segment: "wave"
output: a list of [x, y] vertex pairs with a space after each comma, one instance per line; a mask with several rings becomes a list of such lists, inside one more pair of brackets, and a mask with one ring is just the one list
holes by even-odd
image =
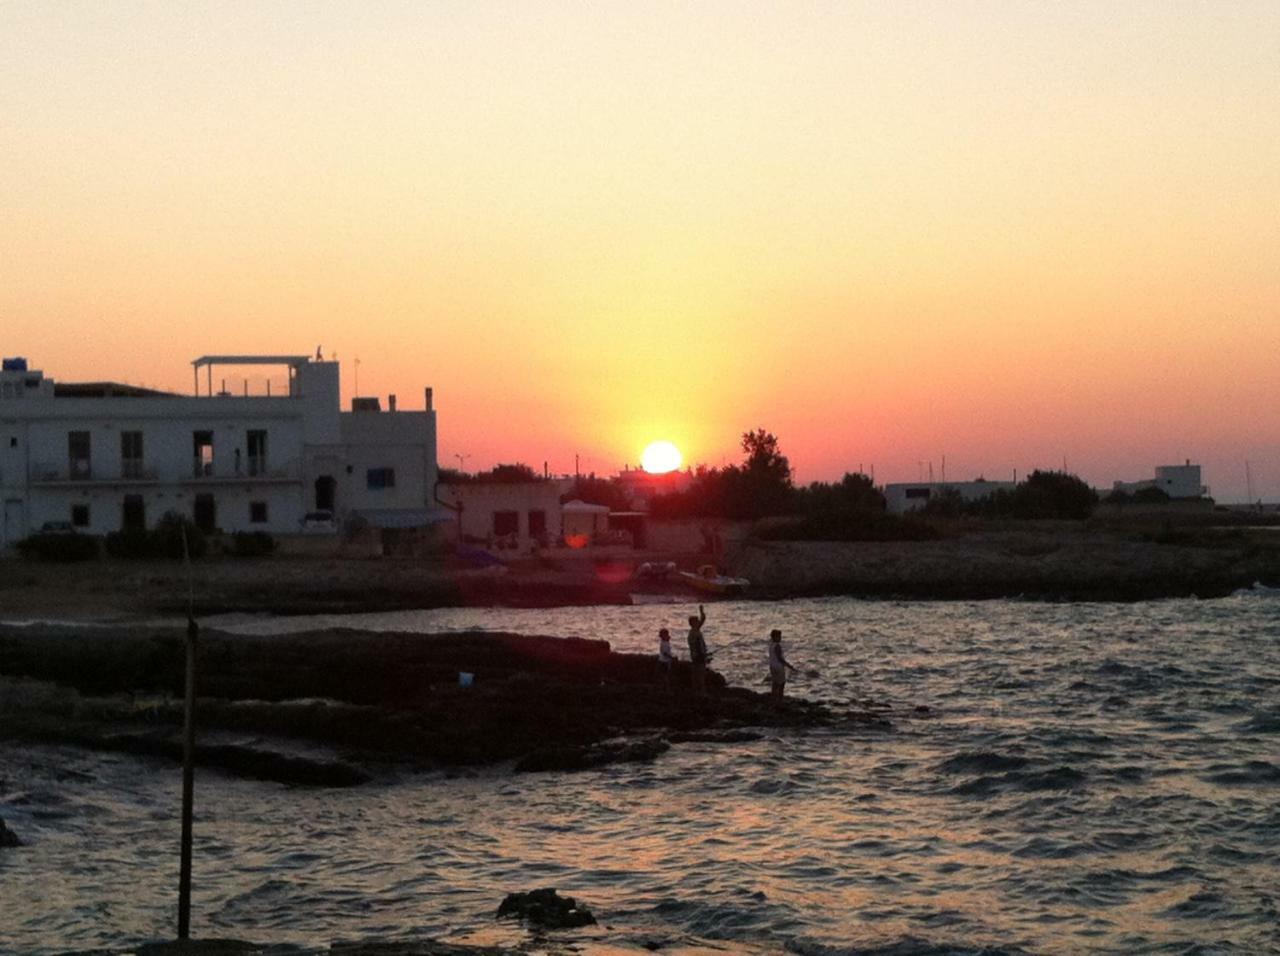
[[1265, 711], [1256, 714], [1235, 725], [1236, 730], [1245, 734], [1270, 733], [1280, 733], [1280, 711]]
[[1046, 770], [1022, 772], [1014, 771], [997, 775], [984, 775], [952, 788], [949, 793], [960, 796], [985, 796], [1006, 792], [1030, 792], [1071, 790], [1083, 786], [1088, 778], [1086, 774], [1069, 766], [1062, 766]]
[[1021, 769], [1029, 763], [1028, 758], [1015, 755], [1008, 755], [987, 751], [972, 751], [959, 753], [939, 763], [935, 769], [940, 773], [952, 774], [969, 773], [996, 773]]
[[1224, 767], [1220, 765], [1214, 768], [1217, 772], [1207, 775], [1202, 778], [1208, 782], [1226, 786], [1273, 785], [1280, 785], [1280, 766], [1266, 761], [1249, 761], [1242, 766]]
[[787, 945], [787, 950], [800, 956], [1026, 956], [1027, 950], [1016, 947], [950, 942], [935, 942], [908, 935], [893, 941], [843, 946], [834, 946], [801, 939], [791, 941]]

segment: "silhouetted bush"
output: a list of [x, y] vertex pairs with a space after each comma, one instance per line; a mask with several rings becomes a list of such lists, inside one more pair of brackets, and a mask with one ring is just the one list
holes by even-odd
[[1131, 497], [1132, 502], [1136, 504], [1162, 504], [1167, 503], [1171, 500], [1169, 495], [1160, 488], [1153, 486], [1147, 486], [1134, 492]]
[[177, 512], [171, 511], [163, 515], [152, 532], [155, 555], [181, 561], [184, 556], [184, 545], [183, 536], [185, 530], [186, 548], [193, 560], [203, 556], [207, 550], [207, 542], [205, 534], [192, 519]]
[[180, 561], [184, 556], [183, 533], [185, 529], [187, 548], [192, 559], [200, 558], [206, 553], [208, 545], [205, 535], [191, 519], [176, 512], [166, 512], [153, 530], [129, 529], [111, 533], [106, 536], [106, 551], [113, 557], [131, 559], [167, 558]]
[[1024, 519], [1069, 519], [1082, 520], [1089, 517], [1097, 503], [1097, 493], [1077, 476], [1065, 472], [1035, 471], [1024, 481], [1017, 486], [1012, 494], [1012, 511], [1014, 517]]
[[98, 556], [98, 542], [96, 537], [80, 534], [64, 534], [38, 533], [18, 542], [16, 547], [25, 558], [43, 561], [58, 562], [71, 562], [91, 560]]
[[252, 532], [237, 532], [232, 535], [232, 553], [238, 557], [257, 557], [271, 554], [277, 549], [277, 542], [269, 533], [260, 531]]
[[698, 468], [687, 490], [655, 497], [650, 504], [650, 514], [663, 518], [712, 517], [741, 519], [780, 515], [795, 512], [798, 508], [788, 459], [781, 453], [777, 437], [761, 428], [741, 435], [741, 446], [746, 458], [741, 466], [731, 465], [721, 469]]
[[126, 529], [107, 534], [105, 538], [105, 546], [107, 554], [114, 558], [137, 559], [152, 557], [152, 545], [149, 532], [142, 529]]

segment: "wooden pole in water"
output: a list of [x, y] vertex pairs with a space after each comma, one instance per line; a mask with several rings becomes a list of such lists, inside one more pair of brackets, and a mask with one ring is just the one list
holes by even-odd
[[187, 566], [188, 590], [188, 616], [187, 627], [185, 681], [182, 814], [178, 926], [178, 939], [187, 940], [190, 934], [190, 901], [191, 893], [195, 718], [196, 656], [198, 627], [194, 618], [190, 557], [185, 527], [182, 527], [184, 561]]

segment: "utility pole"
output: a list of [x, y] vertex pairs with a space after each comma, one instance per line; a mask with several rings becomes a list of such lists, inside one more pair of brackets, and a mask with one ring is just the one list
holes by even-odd
[[183, 553], [187, 572], [188, 596], [188, 610], [185, 673], [184, 725], [183, 744], [183, 776], [179, 892], [178, 935], [179, 940], [188, 940], [190, 935], [194, 769], [195, 734], [196, 662], [198, 627], [193, 614], [194, 609], [190, 554], [185, 527], [182, 530]]

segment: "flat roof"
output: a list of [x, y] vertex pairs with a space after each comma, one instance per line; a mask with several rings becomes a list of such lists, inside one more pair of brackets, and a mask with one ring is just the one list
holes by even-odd
[[198, 368], [213, 365], [288, 365], [295, 366], [308, 364], [312, 357], [308, 355], [299, 356], [295, 355], [207, 355], [193, 360], [192, 365]]

